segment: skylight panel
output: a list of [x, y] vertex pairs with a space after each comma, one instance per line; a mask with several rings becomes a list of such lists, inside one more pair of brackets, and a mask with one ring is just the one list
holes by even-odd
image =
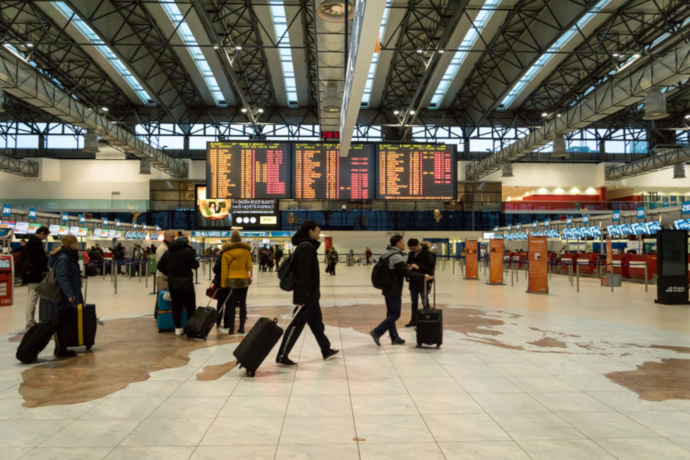
[[492, 16], [495, 8], [500, 4], [501, 0], [486, 0], [484, 4], [464, 38], [444, 74], [432, 98], [429, 109], [437, 109], [446, 94], [447, 90], [467, 56], [469, 51], [474, 45], [480, 34]]
[[[378, 61], [379, 53], [374, 53], [368, 74], [362, 99], [361, 105], [366, 108], [369, 106], [371, 94]], [[379, 33], [379, 39], [383, 40], [391, 5], [392, 0], [386, 0], [386, 6], [382, 20]]]
[[184, 17], [175, 3], [171, 3], [164, 0], [159, 0], [171, 21], [176, 28], [203, 78], [217, 105], [223, 107], [227, 106], [225, 98], [209, 65], [191, 30], [184, 19]]
[[502, 102], [498, 110], [506, 110], [510, 105], [518, 96], [527, 85], [543, 68], [552, 58], [556, 52], [559, 52], [563, 46], [567, 44], [586, 24], [610, 2], [610, 0], [601, 0], [592, 10], [584, 15], [577, 23], [577, 24], [567, 31], [558, 39], [555, 44], [546, 51], [528, 71], [515, 85], [509, 92]]
[[94, 44], [96, 49], [106, 58], [111, 65], [122, 77], [125, 81], [134, 91], [144, 104], [149, 105], [154, 104], [150, 96], [139, 82], [123, 64], [109, 47], [103, 43], [96, 33], [63, 2], [53, 2], [53, 4], [86, 38], [90, 43]]
[[276, 35], [277, 42], [288, 102], [288, 106], [295, 107], [298, 105], [296, 82], [289, 37], [287, 19], [284, 6], [282, 0], [270, 0], [269, 3]]

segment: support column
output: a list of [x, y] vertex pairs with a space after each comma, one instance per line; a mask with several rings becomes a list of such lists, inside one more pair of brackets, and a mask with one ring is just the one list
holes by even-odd
[[39, 157], [43, 157], [45, 152], [45, 135], [43, 134], [39, 134], [38, 139], [38, 155]]
[[470, 139], [467, 137], [465, 137], [464, 140], [464, 148], [465, 158], [470, 158], [471, 149], [470, 144]]
[[602, 139], [599, 143], [599, 161], [604, 162], [606, 162], [606, 141]]
[[190, 157], [190, 153], [189, 149], [190, 139], [188, 135], [184, 135], [183, 146], [183, 158], [188, 158]]

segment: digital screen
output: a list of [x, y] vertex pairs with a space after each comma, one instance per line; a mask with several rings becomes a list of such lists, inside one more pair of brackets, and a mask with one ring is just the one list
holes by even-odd
[[647, 232], [647, 228], [645, 223], [633, 223], [632, 226], [633, 234], [636, 235], [645, 235]]
[[58, 235], [60, 230], [60, 226], [55, 224], [51, 224], [49, 227], [49, 233], [52, 235]]
[[396, 144], [380, 144], [378, 151], [377, 184], [377, 199], [404, 200], [454, 200], [457, 193], [456, 175], [457, 169], [454, 145]]
[[630, 236], [634, 234], [633, 230], [630, 224], [623, 224], [619, 226], [621, 233], [622, 236]]
[[211, 199], [207, 198], [207, 186], [196, 186], [196, 228], [200, 229], [211, 228], [228, 228], [232, 225], [231, 204], [231, 200], [227, 199]]
[[483, 235], [483, 239], [487, 240], [495, 237], [493, 232], [484, 232]]
[[214, 142], [207, 144], [207, 197], [211, 199], [277, 199], [290, 198], [290, 144], [285, 142]]
[[679, 230], [690, 230], [690, 221], [689, 221], [685, 219], [681, 219], [673, 222], [673, 225], [674, 229]]
[[340, 138], [340, 132], [338, 131], [321, 131], [321, 138], [324, 140], [328, 140], [332, 141], [334, 140], [338, 141]]
[[647, 230], [647, 234], [655, 235], [658, 231], [662, 230], [662, 228], [660, 222], [656, 221], [652, 222], [650, 222], [646, 224]]
[[549, 230], [547, 231], [546, 232], [546, 236], [552, 238], [559, 238], [559, 235], [557, 230]]
[[84, 227], [80, 227], [78, 231], [78, 235], [77, 236], [83, 237], [87, 236], [88, 228]]
[[99, 228], [95, 229], [94, 229], [92, 234], [93, 238], [100, 238], [101, 236], [101, 229]]
[[278, 224], [277, 200], [232, 200], [232, 206], [233, 226], [245, 229], [268, 229], [277, 228]]
[[118, 239], [122, 238], [122, 231], [120, 230], [116, 230], [115, 233], [114, 238]]
[[29, 226], [28, 233], [31, 234], [35, 234], [38, 229], [43, 225], [39, 223], [30, 223]]
[[581, 229], [581, 234], [583, 238], [588, 238], [592, 237], [591, 228], [587, 227]]
[[608, 227], [607, 225], [607, 230], [610, 237], [618, 237], [622, 236], [622, 234], [620, 230], [619, 225], [609, 225]]
[[69, 234], [75, 236], [79, 236], [79, 227], [75, 226], [71, 226], [73, 227], [70, 227]]
[[566, 228], [563, 230], [563, 234], [566, 239], [570, 239], [574, 238], [573, 234], [572, 229]]
[[596, 238], [600, 238], [602, 237], [602, 233], [600, 228], [597, 225], [596, 227], [592, 227], [590, 228], [591, 230], [592, 237]]
[[27, 222], [17, 222], [15, 226], [14, 232], [18, 234], [27, 234], [29, 229], [29, 223]]
[[0, 259], [0, 269], [10, 269], [11, 267], [11, 262], [9, 258], [7, 259]]
[[65, 236], [69, 234], [70, 227], [68, 226], [60, 226], [58, 235], [63, 236]]
[[679, 232], [664, 232], [661, 247], [661, 253], [659, 259], [661, 261], [660, 274], [663, 276], [686, 276], [687, 264], [686, 250], [684, 246], [687, 244], [687, 235]]
[[295, 148], [295, 199], [339, 199], [350, 200], [373, 199], [374, 165], [374, 146], [370, 144], [354, 144], [350, 146], [348, 157], [340, 157], [340, 144], [296, 143]]
[[14, 229], [16, 224], [15, 222], [7, 221], [2, 221], [0, 224], [0, 228], [7, 228]]
[[[117, 231], [113, 229], [108, 231], [107, 237], [111, 238], [116, 238]], [[106, 232], [105, 230], [104, 232]]]
[[582, 236], [581, 232], [579, 228], [575, 228], [571, 229], [573, 237], [574, 238], [582, 238]]

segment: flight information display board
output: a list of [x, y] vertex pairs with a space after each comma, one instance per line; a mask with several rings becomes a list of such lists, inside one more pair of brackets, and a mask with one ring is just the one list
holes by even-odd
[[340, 157], [340, 144], [320, 143], [295, 143], [295, 199], [340, 199], [349, 200], [372, 199], [374, 194], [374, 144], [351, 144], [348, 157]]
[[377, 187], [377, 194], [376, 198], [389, 200], [455, 200], [457, 193], [457, 185], [456, 181], [457, 165], [455, 158], [455, 145], [409, 144], [380, 144], [378, 150]]
[[286, 142], [215, 142], [207, 143], [207, 199], [280, 199], [289, 198], [290, 192], [290, 144]]

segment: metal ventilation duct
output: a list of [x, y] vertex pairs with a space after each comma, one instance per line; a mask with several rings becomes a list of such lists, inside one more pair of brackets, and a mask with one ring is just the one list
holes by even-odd
[[685, 179], [686, 177], [684, 168], [684, 164], [677, 164], [675, 165], [674, 166], [674, 174], [673, 178], [676, 179]]
[[660, 88], [652, 88], [645, 97], [645, 114], [643, 117], [644, 120], [657, 120], [665, 118], [669, 116], [666, 104], [666, 93], [662, 93]]
[[587, 96], [577, 105], [562, 113], [560, 117], [551, 116], [545, 120], [544, 124], [504, 149], [481, 160], [471, 162], [466, 168], [466, 176], [468, 180], [476, 180], [500, 169], [502, 164], [514, 161], [528, 154], [533, 150], [549, 143], [558, 135], [563, 135], [587, 127], [592, 123], [642, 101], [652, 87], [663, 87], [670, 86], [690, 77], [690, 44], [685, 44], [675, 49], [667, 51], [662, 57], [652, 60], [636, 71], [622, 77], [614, 77], [600, 85]]
[[24, 65], [16, 58], [6, 56], [3, 52], [0, 56], [0, 83], [5, 91], [69, 123], [82, 128], [93, 131], [113, 145], [140, 159], [150, 159], [152, 166], [176, 178], [183, 178], [188, 177], [188, 164], [182, 160], [174, 158], [162, 151], [154, 148], [140, 140], [132, 133], [126, 131], [110, 121], [96, 110], [91, 110], [68, 94], [28, 64]]
[[[345, 79], [345, 0], [316, 0], [315, 7], [316, 53], [318, 66], [319, 96], [319, 118], [322, 131], [340, 131], [340, 117]], [[350, 0], [348, 7], [348, 22], [354, 18], [354, 3]]]

